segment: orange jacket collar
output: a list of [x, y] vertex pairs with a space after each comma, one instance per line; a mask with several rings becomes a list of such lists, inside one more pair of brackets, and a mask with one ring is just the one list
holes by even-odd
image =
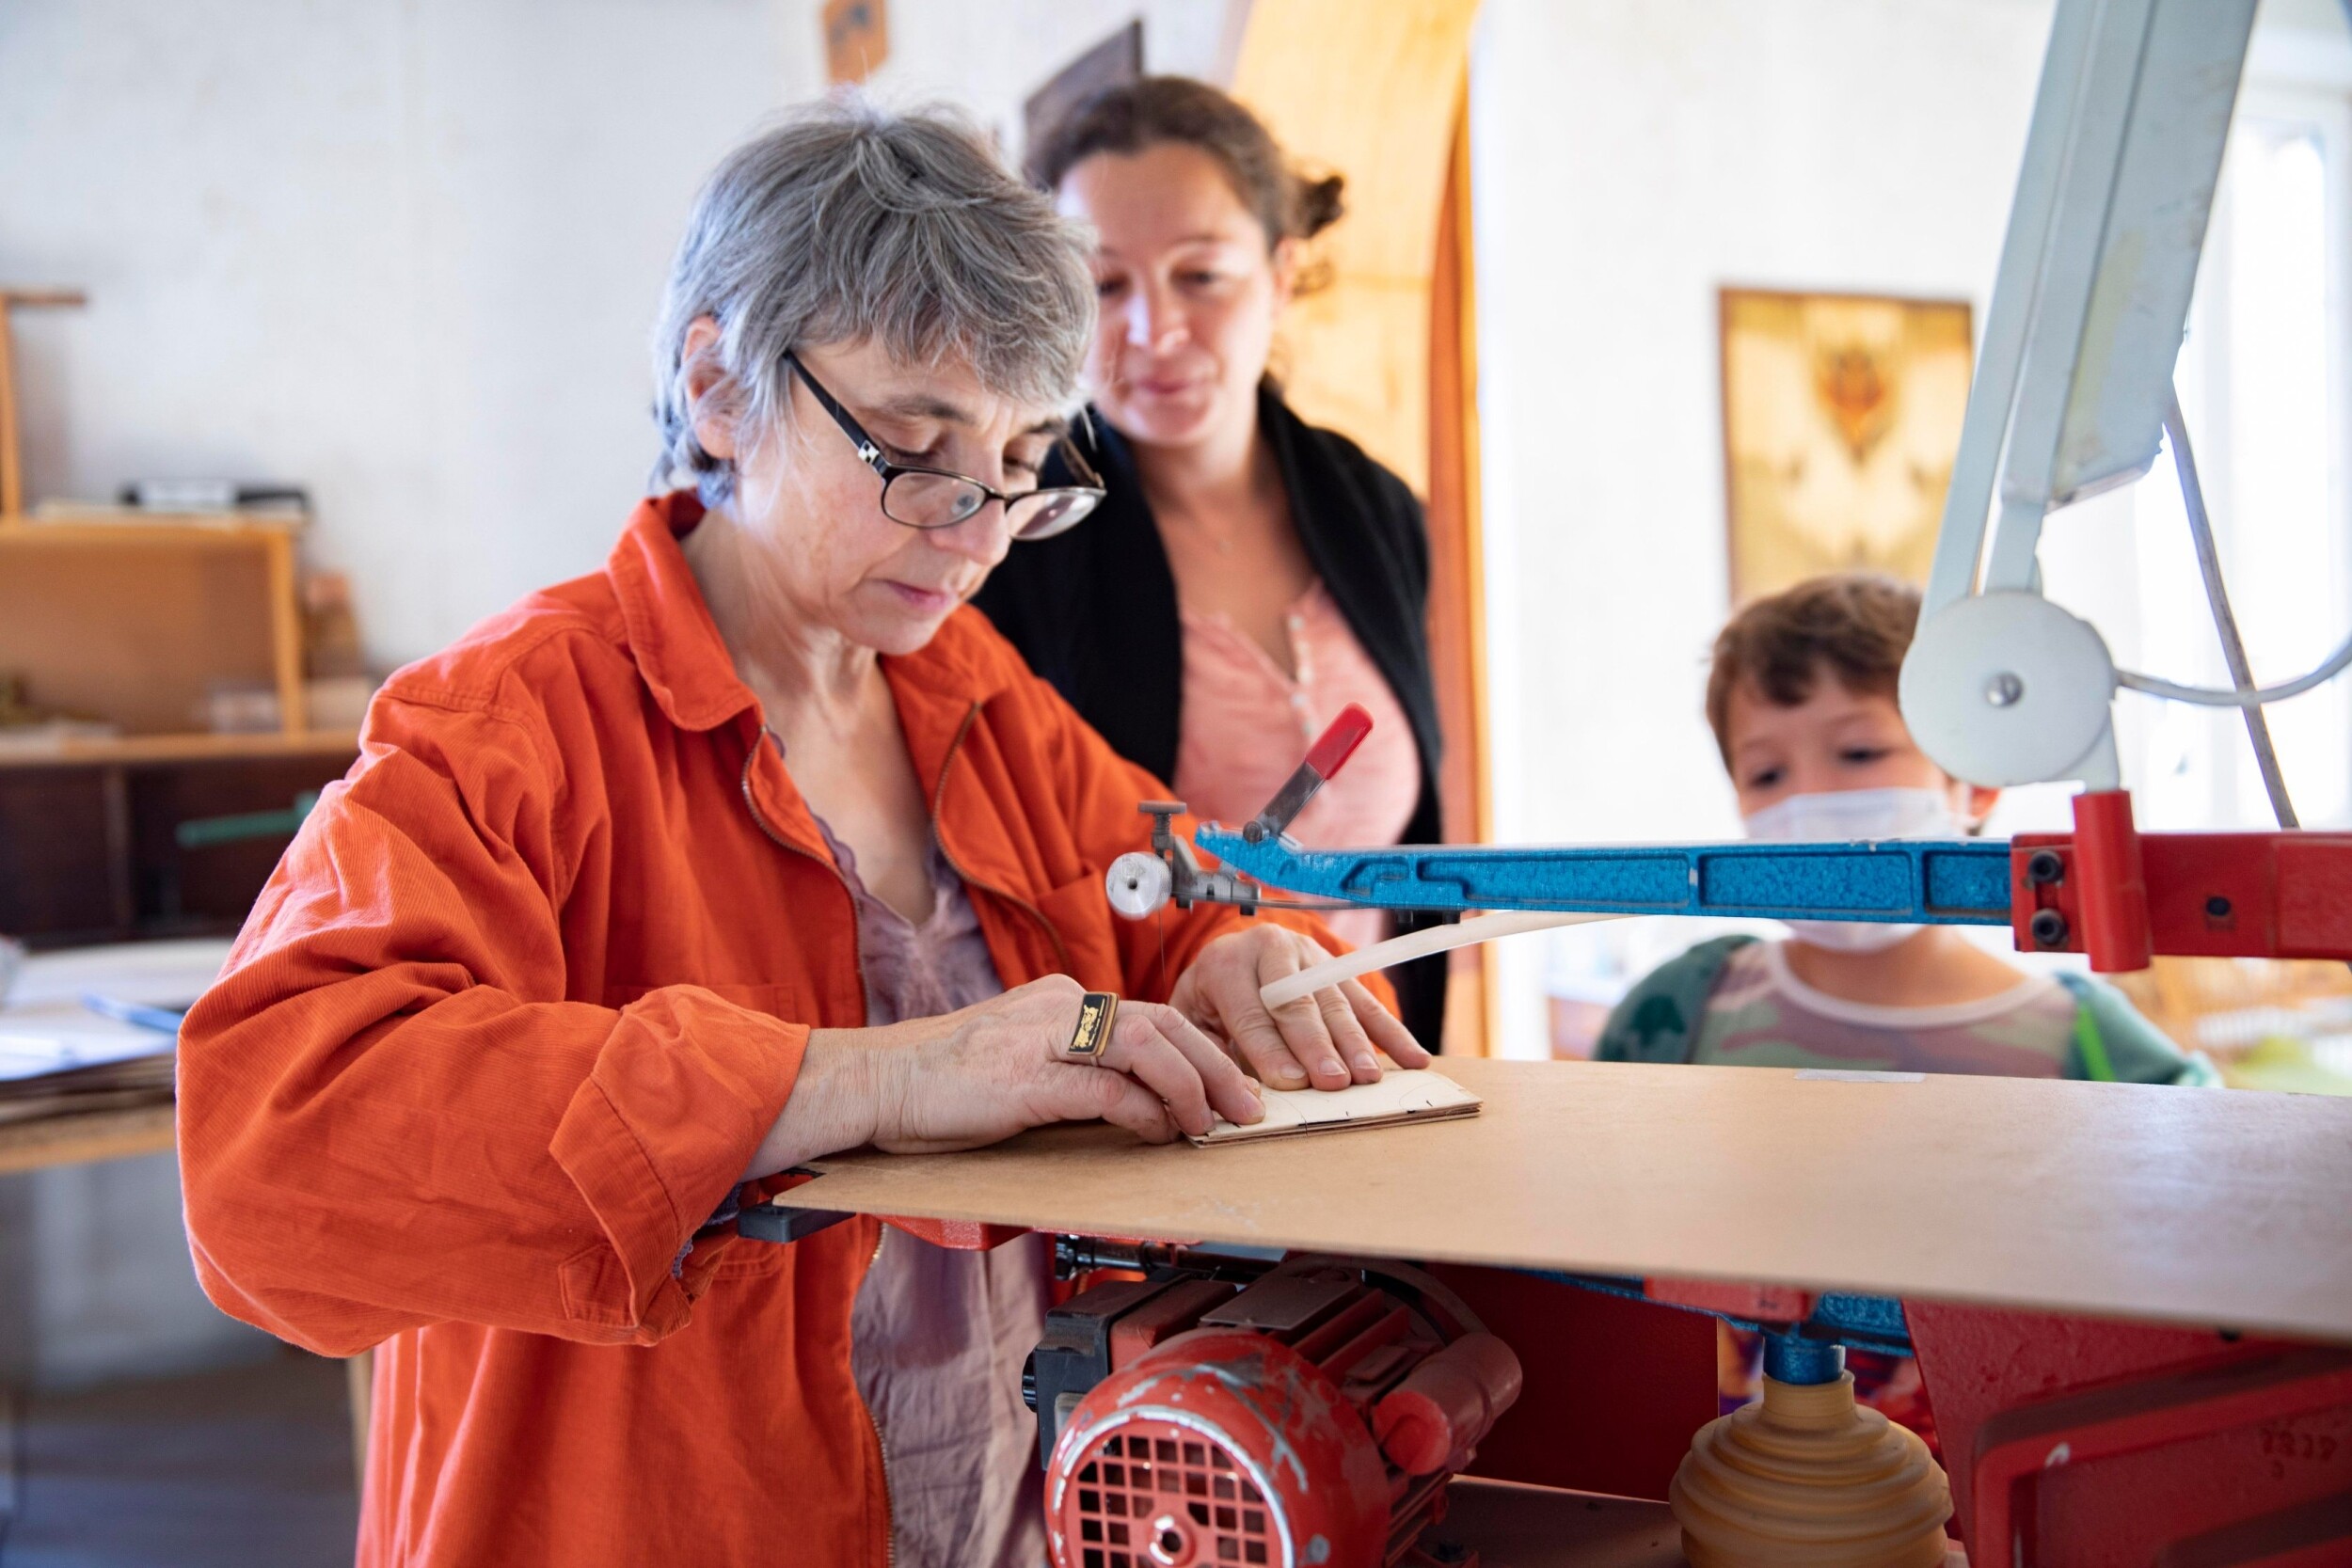
[[684, 729], [707, 732], [757, 704], [756, 699], [740, 678], [678, 542], [701, 521], [705, 507], [691, 491], [678, 491], [641, 501], [608, 560], [608, 568], [627, 629], [628, 645], [644, 681], [667, 719]]

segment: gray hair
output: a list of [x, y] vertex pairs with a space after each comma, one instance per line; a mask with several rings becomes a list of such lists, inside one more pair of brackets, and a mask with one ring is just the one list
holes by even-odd
[[655, 418], [664, 445], [651, 480], [657, 492], [689, 477], [713, 505], [733, 493], [734, 464], [711, 456], [695, 436], [684, 343], [692, 322], [709, 315], [722, 331], [701, 361], [723, 372], [704, 395], [704, 412], [728, 419], [755, 444], [789, 408], [785, 353], [797, 347], [878, 341], [895, 360], [922, 367], [964, 361], [991, 391], [1030, 407], [1074, 410], [1076, 379], [1095, 325], [1089, 232], [1006, 171], [970, 125], [939, 108], [895, 114], [848, 96], [796, 111], [729, 153], [701, 189], [671, 270], [654, 336]]

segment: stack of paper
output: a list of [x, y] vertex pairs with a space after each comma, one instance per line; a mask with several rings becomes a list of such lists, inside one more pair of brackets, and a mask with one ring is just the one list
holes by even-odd
[[224, 941], [203, 940], [142, 943], [36, 955], [25, 961], [19, 981], [0, 1012], [0, 1127], [38, 1118], [170, 1102], [173, 1095], [177, 1017], [217, 974], [230, 944]]
[[174, 1082], [174, 1038], [156, 1033], [146, 1038], [108, 1041], [102, 1048], [87, 1040], [67, 1040], [39, 1036], [0, 1033], [0, 1125], [36, 1117], [119, 1108], [170, 1100]]

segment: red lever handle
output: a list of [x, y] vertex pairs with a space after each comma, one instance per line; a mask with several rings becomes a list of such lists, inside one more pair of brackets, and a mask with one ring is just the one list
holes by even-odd
[[1332, 721], [1271, 802], [1242, 830], [1246, 841], [1255, 844], [1282, 832], [1327, 780], [1336, 773], [1369, 733], [1374, 723], [1368, 711], [1359, 704], [1349, 704]]
[[1309, 751], [1303, 764], [1327, 781], [1335, 775], [1369, 734], [1373, 726], [1372, 717], [1361, 705], [1352, 703], [1343, 708]]

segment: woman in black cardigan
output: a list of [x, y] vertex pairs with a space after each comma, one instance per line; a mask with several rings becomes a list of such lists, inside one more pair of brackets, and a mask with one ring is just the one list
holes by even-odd
[[[1097, 231], [1101, 327], [1089, 369], [1093, 456], [1108, 496], [1080, 529], [1016, 549], [992, 575], [977, 600], [1025, 656], [1120, 752], [1169, 782], [1201, 814], [1237, 822], [1255, 811], [1345, 700], [1361, 700], [1375, 715], [1374, 737], [1292, 829], [1309, 844], [1437, 841], [1439, 739], [1424, 624], [1429, 559], [1422, 507], [1402, 481], [1341, 435], [1309, 426], [1288, 408], [1265, 371], [1277, 319], [1299, 286], [1301, 244], [1340, 215], [1340, 180], [1304, 181], [1250, 113], [1213, 87], [1163, 76], [1110, 88], [1079, 107], [1032, 157], [1032, 174]], [[1445, 966], [1440, 957], [1392, 970], [1406, 1024], [1433, 1050], [1441, 1038]], [[1359, 921], [1354, 941], [1384, 934]]]

